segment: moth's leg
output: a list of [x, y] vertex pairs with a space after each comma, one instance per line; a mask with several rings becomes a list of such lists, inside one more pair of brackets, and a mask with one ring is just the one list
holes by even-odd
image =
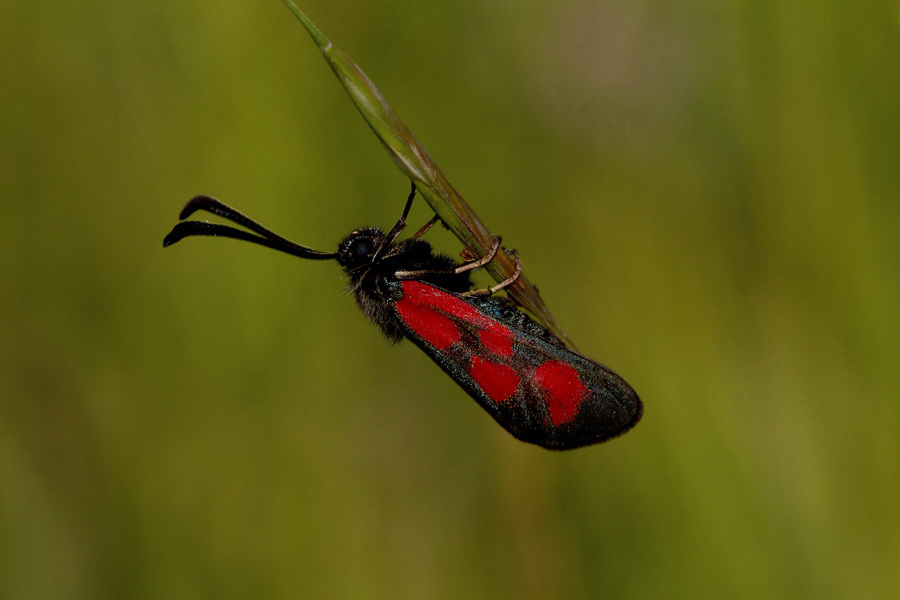
[[408, 215], [417, 190], [414, 182], [411, 181], [411, 189], [406, 202], [404, 209], [400, 218], [383, 239], [381, 244], [373, 254], [371, 263], [375, 263], [392, 244], [399, 234], [406, 226], [406, 219]]
[[478, 296], [488, 296], [493, 294], [510, 286], [518, 280], [522, 271], [520, 259], [516, 250], [511, 250], [507, 252], [513, 257], [516, 267], [515, 273], [503, 281], [491, 287], [482, 289], [469, 291], [460, 295], [469, 297]]
[[482, 267], [491, 261], [496, 255], [500, 247], [501, 238], [495, 235], [491, 248], [487, 254], [483, 257], [466, 262], [453, 269], [443, 270], [426, 270], [404, 271], [395, 271], [394, 276], [401, 280], [417, 279], [424, 276], [440, 274], [451, 275], [459, 274]]
[[426, 224], [410, 237], [410, 239], [416, 239], [420, 237], [425, 234], [428, 230], [440, 220], [440, 218], [438, 215], [434, 215]]
[[501, 239], [500, 235], [493, 238], [492, 246], [486, 255], [482, 257], [468, 261], [456, 268], [453, 272], [456, 274], [462, 273], [482, 267], [490, 262], [496, 255], [500, 247]]

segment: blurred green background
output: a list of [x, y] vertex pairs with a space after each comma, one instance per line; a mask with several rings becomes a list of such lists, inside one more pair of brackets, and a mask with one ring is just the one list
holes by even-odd
[[[569, 453], [553, 453], [514, 441], [410, 343], [391, 347], [346, 296], [337, 265], [302, 261], [230, 240], [190, 240], [164, 251], [160, 244], [188, 197], [212, 194], [298, 242], [329, 251], [352, 227], [393, 224], [408, 188], [294, 17], [279, 1], [93, 1], [89, 3], [3, 3], [0, 16], [0, 176], [4, 227], [0, 247], [0, 598], [900, 598], [900, 32], [897, 2], [484, 0], [409, 1], [303, 0], [301, 8], [365, 69], [489, 227], [520, 252], [527, 273], [581, 351], [623, 373], [646, 402], [644, 422], [622, 439]], [[436, 245], [456, 253], [460, 247], [446, 232], [434, 231]], [[414, 224], [431, 216], [422, 203], [412, 211]]]

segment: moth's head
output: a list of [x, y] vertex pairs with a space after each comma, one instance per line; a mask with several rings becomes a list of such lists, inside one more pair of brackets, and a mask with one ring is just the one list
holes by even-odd
[[376, 253], [383, 243], [386, 235], [378, 228], [367, 228], [352, 232], [339, 243], [337, 255], [337, 261], [348, 273], [360, 267], [370, 265]]

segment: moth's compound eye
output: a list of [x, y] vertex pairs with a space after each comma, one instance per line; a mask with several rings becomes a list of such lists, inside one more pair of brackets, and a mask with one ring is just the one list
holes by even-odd
[[355, 256], [360, 257], [370, 256], [373, 252], [374, 248], [371, 240], [367, 239], [359, 239], [354, 241], [349, 251]]

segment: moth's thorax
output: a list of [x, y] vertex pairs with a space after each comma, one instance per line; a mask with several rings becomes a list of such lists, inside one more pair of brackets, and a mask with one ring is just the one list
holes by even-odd
[[468, 272], [453, 273], [458, 263], [448, 256], [434, 252], [429, 242], [416, 238], [409, 238], [385, 246], [385, 235], [380, 229], [369, 228], [353, 231], [339, 243], [337, 260], [349, 278], [348, 288], [353, 294], [357, 303], [366, 316], [380, 327], [389, 339], [397, 341], [404, 336], [393, 305], [404, 295], [398, 273], [413, 274], [416, 279], [438, 287], [450, 292], [463, 293], [471, 289], [471, 280]]

